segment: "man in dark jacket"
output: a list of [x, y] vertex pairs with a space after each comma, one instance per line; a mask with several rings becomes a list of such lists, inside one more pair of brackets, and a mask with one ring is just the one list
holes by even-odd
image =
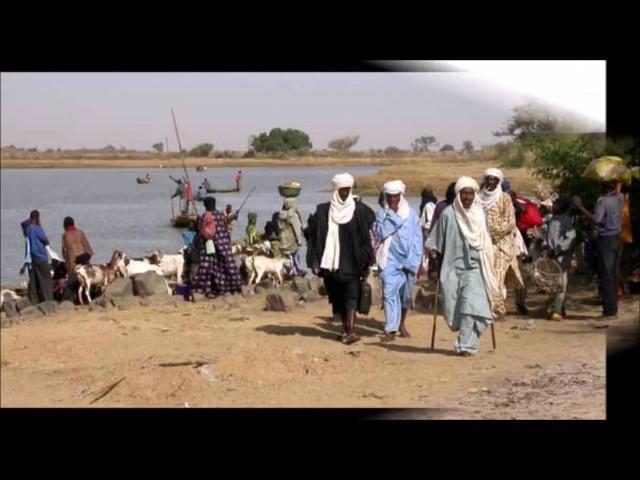
[[370, 231], [375, 219], [375, 212], [361, 201], [355, 202], [352, 193], [354, 179], [349, 173], [333, 176], [332, 182], [334, 190], [331, 201], [317, 206], [315, 213], [310, 216], [304, 233], [307, 241], [307, 266], [317, 275], [323, 278], [332, 308], [334, 319], [340, 317], [343, 327], [343, 333], [340, 338], [344, 344], [352, 344], [361, 339], [354, 333], [354, 325], [362, 281], [368, 274], [368, 270], [375, 261], [375, 256], [371, 242]]

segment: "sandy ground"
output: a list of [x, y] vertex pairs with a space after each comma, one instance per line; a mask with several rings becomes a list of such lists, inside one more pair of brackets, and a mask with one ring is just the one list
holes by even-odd
[[[490, 331], [483, 336], [480, 355], [466, 359], [452, 354], [454, 335], [439, 316], [435, 351], [429, 349], [433, 315], [411, 312], [407, 323], [413, 337], [382, 345], [378, 340], [383, 327], [383, 314], [377, 307], [367, 318], [359, 319], [357, 329], [364, 341], [348, 347], [335, 340], [341, 327], [330, 320], [329, 306], [323, 299], [287, 313], [264, 312], [261, 297], [230, 297], [173, 307], [140, 307], [90, 312], [83, 306], [67, 315], [24, 322], [1, 330], [1, 407], [379, 407], [444, 408], [437, 418], [605, 419], [605, 361], [607, 332], [619, 331], [619, 343], [638, 333], [637, 318], [638, 299], [632, 296], [621, 305], [621, 317], [605, 329], [595, 329], [588, 320], [599, 314], [599, 308], [586, 300], [594, 294], [593, 288], [582, 287], [572, 295], [566, 322], [550, 322], [540, 319], [541, 297], [529, 297], [536, 328], [527, 330], [528, 318], [512, 316], [496, 325], [497, 351], [492, 349]], [[205, 366], [162, 366], [158, 364], [187, 361], [207, 362]], [[420, 409], [402, 412], [406, 418], [433, 418]], [[126, 377], [102, 399], [90, 404], [107, 386]]]

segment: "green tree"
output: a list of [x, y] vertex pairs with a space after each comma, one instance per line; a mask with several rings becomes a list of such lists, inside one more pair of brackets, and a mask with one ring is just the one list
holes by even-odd
[[269, 133], [263, 132], [256, 136], [250, 138], [251, 146], [255, 152], [266, 154], [285, 154], [294, 152], [299, 154], [303, 154], [307, 152], [312, 148], [312, 144], [307, 133], [300, 130], [294, 129], [288, 129], [284, 130], [280, 128], [274, 128]]
[[158, 142], [158, 143], [153, 144], [153, 149], [157, 151], [157, 152], [161, 154], [162, 153], [164, 149], [164, 145], [162, 142]]
[[449, 144], [444, 144], [440, 149], [441, 152], [454, 151], [455, 151], [455, 148], [453, 146]]
[[473, 143], [469, 140], [465, 140], [463, 143], [463, 151], [467, 153], [470, 153], [474, 151], [474, 147]]
[[189, 151], [189, 156], [196, 157], [209, 157], [214, 148], [214, 145], [209, 143], [204, 143], [197, 146]]
[[434, 148], [438, 146], [435, 136], [422, 136], [417, 138], [413, 141], [411, 145], [414, 153], [418, 153], [429, 152], [432, 145]]
[[359, 140], [359, 136], [344, 136], [346, 137], [338, 138], [333, 140], [328, 143], [328, 147], [332, 149], [336, 150], [340, 153], [345, 153], [349, 151]]

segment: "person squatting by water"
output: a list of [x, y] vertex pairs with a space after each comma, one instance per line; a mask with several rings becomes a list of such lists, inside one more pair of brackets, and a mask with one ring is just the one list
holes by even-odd
[[317, 205], [315, 212], [309, 216], [307, 227], [304, 232], [307, 243], [307, 266], [317, 275], [323, 278], [332, 308], [334, 320], [341, 319], [343, 332], [339, 339], [346, 344], [351, 344], [361, 339], [354, 333], [354, 326], [362, 280], [368, 276], [369, 269], [374, 263], [375, 257], [370, 238], [370, 231], [375, 220], [375, 212], [361, 201], [357, 202], [353, 199], [352, 190], [354, 179], [350, 174], [344, 173], [332, 177], [333, 192], [331, 201]]

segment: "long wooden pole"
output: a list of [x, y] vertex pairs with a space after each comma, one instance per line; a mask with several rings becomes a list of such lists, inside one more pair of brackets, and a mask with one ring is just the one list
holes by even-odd
[[[175, 114], [173, 108], [171, 108], [171, 111], [176, 135], [180, 153], [181, 160], [182, 159], [183, 167], [187, 181], [189, 183], [190, 189], [192, 186], [189, 176], [185, 161], [184, 162], [184, 157], [182, 157], [182, 148], [176, 119]], [[195, 203], [192, 198], [191, 202], [192, 203], [195, 214], [198, 215], [197, 209]], [[187, 214], [188, 212], [188, 205], [189, 201], [187, 198]]]

